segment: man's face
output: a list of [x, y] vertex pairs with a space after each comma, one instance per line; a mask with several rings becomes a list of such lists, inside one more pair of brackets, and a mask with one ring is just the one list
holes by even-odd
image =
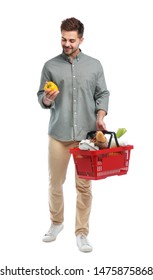
[[63, 29], [62, 34], [61, 43], [63, 50], [63, 51], [67, 56], [71, 56], [73, 59], [79, 52], [79, 45], [82, 43], [83, 39], [84, 38], [79, 38], [78, 36], [78, 32], [76, 31], [64, 31]]

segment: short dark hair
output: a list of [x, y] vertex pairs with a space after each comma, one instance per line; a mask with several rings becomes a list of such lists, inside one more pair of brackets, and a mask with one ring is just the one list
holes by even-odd
[[79, 20], [73, 17], [69, 18], [68, 18], [62, 21], [61, 26], [61, 33], [63, 30], [68, 31], [78, 31], [79, 38], [80, 37], [82, 37], [84, 32], [84, 27], [83, 23]]

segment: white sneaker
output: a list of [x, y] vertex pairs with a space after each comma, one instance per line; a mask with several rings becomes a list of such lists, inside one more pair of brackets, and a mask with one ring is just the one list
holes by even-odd
[[50, 242], [56, 240], [57, 235], [60, 233], [64, 226], [63, 225], [63, 224], [58, 225], [52, 224], [51, 225], [47, 233], [43, 236], [42, 241], [46, 242]]
[[91, 252], [93, 249], [87, 238], [87, 236], [83, 234], [78, 234], [76, 237], [77, 245], [80, 251], [85, 252]]

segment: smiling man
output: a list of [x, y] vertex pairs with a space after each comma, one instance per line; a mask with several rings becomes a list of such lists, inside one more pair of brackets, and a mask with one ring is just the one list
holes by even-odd
[[62, 33], [62, 39], [61, 41], [64, 53], [72, 59], [76, 57], [80, 51], [79, 47], [83, 40], [83, 37], [78, 36], [78, 32], [76, 31], [70, 31], [68, 32], [63, 30]]
[[[50, 242], [56, 240], [57, 236], [63, 228], [64, 216], [64, 206], [63, 185], [65, 182], [68, 164], [70, 159], [69, 149], [73, 147], [77, 147], [80, 141], [86, 138], [87, 132], [98, 129], [106, 129], [104, 118], [107, 113], [108, 109], [109, 93], [107, 89], [102, 66], [100, 61], [85, 54], [81, 51], [80, 46], [83, 42], [84, 26], [82, 22], [75, 18], [69, 18], [62, 21], [61, 26], [61, 44], [63, 51], [61, 54], [47, 61], [44, 65], [42, 72], [40, 85], [38, 93], [38, 100], [43, 109], [50, 109], [50, 116], [48, 133], [49, 137], [48, 152], [49, 186], [49, 205], [51, 225], [48, 231], [43, 238], [43, 242]], [[80, 251], [85, 252], [92, 252], [92, 247], [87, 237], [89, 230], [89, 220], [91, 209], [92, 200], [91, 183], [89, 180], [81, 179], [75, 174], [76, 189], [77, 193], [76, 209], [75, 228], [76, 242]], [[58, 86], [58, 90], [50, 90], [44, 91], [44, 86], [47, 81], [52, 81]]]

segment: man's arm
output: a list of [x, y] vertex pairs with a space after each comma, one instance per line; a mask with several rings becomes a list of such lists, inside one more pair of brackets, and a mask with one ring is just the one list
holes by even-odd
[[106, 117], [106, 112], [103, 110], [98, 110], [97, 114], [96, 127], [98, 131], [98, 129], [105, 130], [106, 130], [106, 126], [104, 120], [105, 115]]

